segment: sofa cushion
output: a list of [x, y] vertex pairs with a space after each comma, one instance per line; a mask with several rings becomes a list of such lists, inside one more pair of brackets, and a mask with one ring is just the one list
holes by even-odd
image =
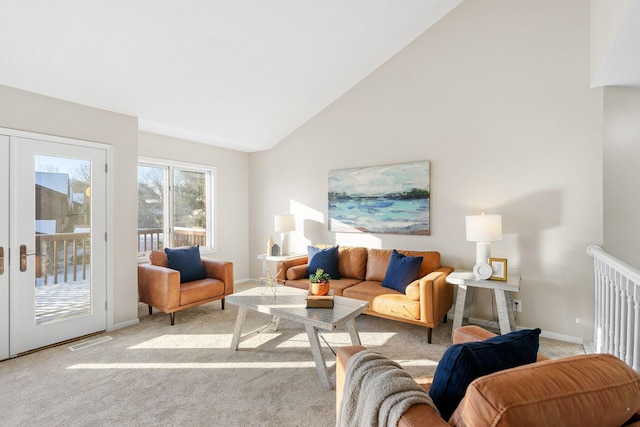
[[180, 299], [180, 306], [184, 305], [191, 304], [225, 294], [224, 293], [225, 285], [221, 280], [210, 278], [205, 279], [188, 282], [181, 286]]
[[340, 277], [345, 278], [364, 280], [366, 272], [367, 258], [368, 250], [363, 247], [348, 247], [340, 246], [339, 251], [339, 258], [338, 265]]
[[[361, 283], [360, 279], [355, 279], [341, 278], [343, 279], [331, 280], [330, 283], [330, 288], [333, 292], [334, 296], [343, 296], [344, 290], [351, 287], [356, 284]], [[309, 279], [308, 278], [304, 279], [300, 279], [286, 280], [285, 285], [293, 287], [300, 289], [307, 290], [309, 289]]]
[[400, 292], [404, 293], [407, 286], [416, 279], [423, 259], [422, 256], [415, 257], [411, 256], [407, 256], [399, 253], [394, 249], [391, 255], [382, 285], [384, 287], [396, 290]]
[[539, 337], [541, 330], [538, 328], [521, 330], [498, 336], [479, 342], [466, 343], [453, 345], [446, 350], [436, 369], [429, 393], [444, 419], [448, 420], [464, 396], [468, 385], [476, 378], [506, 369], [535, 362], [539, 346]]
[[181, 283], [204, 279], [207, 277], [200, 257], [199, 246], [193, 246], [195, 247], [170, 249], [171, 248], [165, 248], [168, 260], [168, 268], [180, 271], [180, 279]]
[[545, 361], [502, 371], [477, 379], [470, 384], [464, 397], [451, 418], [451, 425], [489, 425], [498, 427], [515, 426], [622, 426], [640, 407], [640, 375], [618, 358], [608, 354], [587, 354]]
[[310, 275], [315, 273], [318, 268], [322, 268], [333, 279], [340, 279], [340, 275], [338, 267], [338, 254], [339, 248], [337, 245], [332, 247], [322, 249], [314, 246], [308, 246], [308, 262], [307, 277]]
[[382, 282], [385, 276], [391, 254], [391, 250], [375, 249], [369, 249], [367, 263], [365, 280]]

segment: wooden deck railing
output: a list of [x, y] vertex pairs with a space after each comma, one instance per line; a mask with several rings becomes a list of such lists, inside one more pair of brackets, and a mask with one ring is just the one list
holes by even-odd
[[[44, 285], [87, 280], [90, 270], [91, 234], [87, 232], [74, 233], [41, 234], [36, 236], [36, 278], [41, 279]], [[138, 229], [138, 252], [147, 252], [164, 247], [163, 236], [163, 229], [159, 228], [152, 229]], [[206, 230], [177, 227], [174, 230], [175, 247], [183, 246], [206, 245]]]
[[[138, 228], [138, 252], [142, 253], [164, 248], [164, 230], [161, 228]], [[193, 246], [197, 245], [206, 246], [206, 230], [182, 227], [174, 227], [174, 247], [187, 246]]]
[[90, 233], [61, 233], [36, 235], [36, 277], [44, 279], [44, 285], [48, 285], [52, 280], [54, 284], [71, 281], [86, 280], [87, 276], [90, 272]]

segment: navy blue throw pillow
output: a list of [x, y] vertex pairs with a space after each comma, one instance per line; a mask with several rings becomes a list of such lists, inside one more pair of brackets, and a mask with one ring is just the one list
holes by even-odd
[[200, 257], [199, 246], [193, 246], [195, 247], [170, 249], [171, 248], [165, 248], [165, 252], [167, 255], [169, 268], [180, 271], [180, 282], [182, 283], [204, 279], [207, 277]]
[[429, 394], [444, 420], [449, 420], [465, 394], [468, 386], [475, 379], [498, 371], [536, 362], [539, 345], [539, 336], [542, 330], [537, 329], [526, 329], [494, 337], [483, 341], [459, 344], [453, 345], [446, 350], [436, 369]]
[[340, 279], [340, 276], [338, 266], [338, 252], [339, 248], [337, 245], [332, 247], [323, 249], [311, 246], [308, 246], [308, 266], [307, 277], [316, 272], [317, 268], [322, 268], [327, 273], [328, 273], [331, 279]]
[[400, 292], [404, 293], [407, 286], [412, 282], [417, 279], [423, 259], [422, 256], [415, 257], [411, 256], [407, 256], [399, 253], [394, 249], [392, 252], [382, 285], [384, 287], [396, 290]]

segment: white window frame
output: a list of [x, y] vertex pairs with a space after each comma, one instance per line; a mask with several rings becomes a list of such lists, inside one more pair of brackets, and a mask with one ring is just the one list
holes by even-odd
[[[173, 219], [170, 207], [174, 204], [173, 195], [173, 173], [175, 169], [191, 172], [205, 173], [207, 198], [206, 203], [206, 246], [200, 246], [201, 253], [213, 253], [217, 251], [216, 246], [217, 235], [215, 227], [217, 223], [215, 209], [217, 205], [215, 198], [216, 197], [217, 169], [215, 166], [187, 162], [183, 162], [157, 158], [139, 156], [137, 166], [143, 166], [163, 168], [167, 168], [169, 173], [165, 174], [165, 181], [164, 185], [165, 197], [166, 202], [163, 207], [164, 223], [164, 233], [170, 237], [167, 241], [173, 242]], [[142, 258], [146, 260], [149, 252], [138, 252], [138, 259]]]

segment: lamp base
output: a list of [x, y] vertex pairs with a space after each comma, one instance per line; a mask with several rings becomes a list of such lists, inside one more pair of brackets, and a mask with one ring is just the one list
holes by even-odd
[[289, 255], [289, 233], [287, 232], [283, 232], [281, 236], [281, 255]]

